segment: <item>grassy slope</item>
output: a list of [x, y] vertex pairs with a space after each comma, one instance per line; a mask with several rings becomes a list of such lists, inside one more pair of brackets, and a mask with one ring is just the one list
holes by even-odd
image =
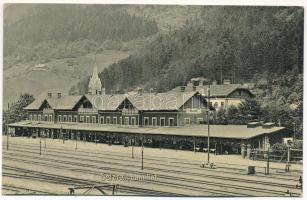
[[[50, 89], [60, 88], [63, 92], [64, 91], [68, 92], [72, 85], [76, 84], [79, 81], [92, 73], [92, 69], [94, 62], [94, 57], [93, 53], [88, 55], [75, 58], [66, 59], [54, 60], [45, 64], [45, 66], [40, 68], [33, 65], [24, 64], [22, 63], [6, 70], [4, 70], [4, 106], [9, 102], [15, 101], [20, 93], [28, 92], [34, 95], [37, 95], [43, 91]], [[100, 70], [106, 67], [112, 63], [124, 58], [128, 56], [130, 52], [118, 51], [105, 51], [102, 53], [97, 55], [96, 59]], [[73, 65], [69, 64], [73, 62]]]
[[[26, 92], [37, 95], [46, 90], [59, 88], [63, 91], [68, 92], [71, 87], [91, 74], [94, 61], [94, 54], [88, 54], [90, 55], [67, 59], [52, 60], [45, 65], [47, 66], [40, 70], [35, 68], [35, 65], [31, 65], [26, 63], [20, 63], [12, 68], [6, 69], [4, 65], [4, 97], [3, 102], [5, 106], [9, 103], [16, 101], [20, 93]], [[167, 32], [170, 24], [173, 28], [177, 28], [183, 25], [186, 19], [192, 17], [199, 9], [199, 7], [190, 6], [186, 7], [180, 6], [149, 6], [139, 5], [141, 6], [127, 7], [127, 12], [139, 16], [144, 16], [156, 20], [159, 26], [160, 32]], [[129, 51], [121, 51], [117, 50], [109, 51], [105, 51], [97, 56], [99, 71], [113, 63], [129, 56], [134, 51], [138, 50], [154, 38], [155, 36], [145, 38], [141, 38], [125, 43], [129, 47]], [[19, 16], [9, 16], [10, 22], [17, 20], [24, 14], [21, 12]], [[69, 66], [69, 63], [74, 63], [74, 66]], [[11, 9], [16, 9], [12, 5]]]

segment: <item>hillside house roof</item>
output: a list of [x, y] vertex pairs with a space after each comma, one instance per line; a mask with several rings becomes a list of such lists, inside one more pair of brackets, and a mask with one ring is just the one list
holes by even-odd
[[[225, 85], [210, 85], [210, 97], [226, 97], [228, 96], [235, 91], [239, 89], [239, 90], [243, 90], [246, 91], [252, 95], [253, 95], [248, 88], [240, 84], [229, 84]], [[203, 96], [207, 96], [207, 93], [208, 85], [204, 85], [204, 86], [185, 86], [185, 92], [197, 91], [203, 95]], [[181, 90], [181, 86], [180, 86], [168, 91], [172, 93], [175, 92], [180, 92]], [[195, 87], [195, 89], [193, 88]]]

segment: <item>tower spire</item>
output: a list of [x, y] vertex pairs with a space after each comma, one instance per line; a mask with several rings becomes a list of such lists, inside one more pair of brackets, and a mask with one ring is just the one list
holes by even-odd
[[88, 93], [94, 95], [100, 95], [105, 93], [104, 87], [103, 89], [102, 86], [101, 81], [98, 75], [98, 70], [96, 60], [95, 58], [95, 63], [93, 68], [93, 72], [89, 82], [88, 89]]

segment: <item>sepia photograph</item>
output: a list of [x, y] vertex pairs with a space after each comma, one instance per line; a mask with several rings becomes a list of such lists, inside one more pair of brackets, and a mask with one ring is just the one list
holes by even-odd
[[294, 197], [303, 198], [303, 114], [304, 6], [210, 5], [160, 5], [156, 4], [4, 3], [3, 7], [2, 142], [2, 175], [1, 196], [99, 196], [208, 197]]

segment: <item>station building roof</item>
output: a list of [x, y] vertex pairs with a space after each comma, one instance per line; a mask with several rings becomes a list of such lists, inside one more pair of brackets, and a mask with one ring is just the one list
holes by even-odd
[[[155, 135], [174, 136], [207, 137], [208, 133], [207, 125], [190, 125], [174, 127], [144, 127], [132, 126], [112, 125], [90, 124], [60, 123], [41, 122], [25, 121], [20, 121], [22, 122], [13, 123], [8, 126], [13, 127], [23, 127], [44, 128], [55, 129], [72, 130], [105, 132], [114, 133], [140, 134], [149, 135]], [[286, 127], [274, 127], [264, 128], [260, 126], [248, 129], [246, 125], [210, 125], [210, 137], [218, 138], [241, 139], [249, 139], [265, 134], [270, 134], [275, 133], [282, 130], [286, 130]]]
[[199, 95], [199, 98], [201, 98], [203, 103], [203, 107], [206, 107], [206, 100], [196, 91], [192, 91], [188, 92], [183, 92], [161, 93], [153, 93], [131, 94], [117, 94], [95, 95], [85, 94], [87, 95], [74, 95], [66, 96], [62, 95], [59, 99], [55, 94], [51, 97], [46, 97], [46, 95], [41, 95], [36, 98], [36, 100], [23, 109], [28, 110], [39, 110], [45, 101], [49, 104], [52, 109], [57, 110], [72, 110], [81, 100], [86, 98], [93, 106], [99, 110], [114, 111], [126, 100], [130, 101], [133, 106], [138, 110], [178, 110], [195, 95]]

